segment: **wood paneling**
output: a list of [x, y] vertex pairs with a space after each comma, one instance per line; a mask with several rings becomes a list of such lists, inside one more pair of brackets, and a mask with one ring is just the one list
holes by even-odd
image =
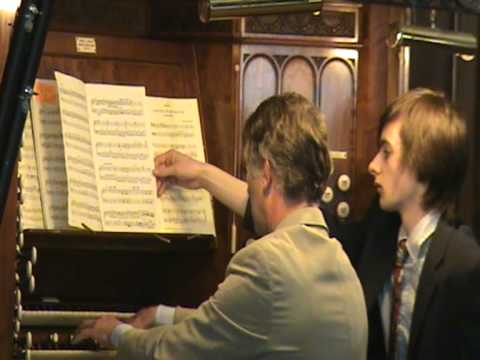
[[357, 177], [352, 190], [357, 214], [364, 214], [370, 204], [375, 193], [371, 177], [368, 173], [368, 165], [377, 151], [379, 122], [380, 117], [390, 100], [387, 95], [389, 73], [388, 67], [391, 50], [386, 46], [386, 40], [389, 33], [392, 20], [392, 9], [387, 6], [379, 5], [369, 5], [364, 8], [365, 12], [364, 27], [364, 45], [360, 51], [358, 86], [358, 125], [355, 132], [356, 142], [356, 160], [354, 164]]
[[10, 12], [2, 11], [0, 9], [0, 74], [4, 75], [3, 74], [4, 67], [6, 62], [7, 55], [10, 43], [10, 38], [12, 30], [11, 23], [13, 23], [14, 18], [14, 14]]
[[138, 0], [134, 1], [128, 0], [59, 0], [55, 2], [53, 14], [50, 25], [50, 30], [61, 31], [65, 31], [90, 34], [118, 35], [132, 37], [147, 37], [150, 32], [150, 17], [154, 15], [150, 10], [150, 0]]
[[245, 63], [244, 66], [242, 82], [243, 97], [242, 102], [242, 119], [245, 120], [256, 108], [263, 100], [277, 93], [279, 80], [278, 69], [273, 59], [267, 54], [259, 54], [254, 56]]
[[354, 156], [354, 140], [352, 136], [355, 123], [356, 111], [355, 100], [356, 91], [355, 87], [356, 81], [355, 70], [353, 66], [347, 59], [339, 58], [333, 58], [324, 64], [320, 73], [320, 108], [326, 117], [328, 129], [329, 141], [329, 145], [332, 150], [349, 152], [347, 153]]
[[290, 92], [296, 92], [304, 96], [313, 103], [315, 102], [316, 92], [316, 73], [314, 67], [307, 58], [301, 57], [293, 57], [286, 62], [282, 75], [281, 82], [282, 86], [281, 93]]
[[230, 20], [222, 21], [213, 21], [206, 24], [200, 21], [198, 13], [198, 0], [160, 1], [152, 0], [151, 3], [152, 10], [151, 14], [152, 32], [152, 36], [166, 37], [178, 36], [185, 37], [185, 36], [230, 38], [234, 35], [235, 22]]
[[[235, 148], [237, 120], [238, 98], [238, 73], [239, 65], [235, 61], [234, 52], [238, 50], [232, 44], [220, 42], [210, 43], [203, 43], [197, 42], [195, 46], [198, 66], [198, 72], [200, 88], [200, 96], [203, 106], [205, 137], [207, 141], [207, 158], [209, 162], [232, 174], [235, 174]], [[230, 247], [232, 232], [233, 214], [215, 200], [214, 205], [216, 226], [218, 239], [218, 248], [215, 254], [214, 268], [204, 270], [211, 271], [213, 278], [210, 282], [210, 286], [216, 286], [223, 278], [226, 266], [230, 258]]]

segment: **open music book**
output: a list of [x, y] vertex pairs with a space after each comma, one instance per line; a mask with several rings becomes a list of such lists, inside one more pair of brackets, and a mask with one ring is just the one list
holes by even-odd
[[[56, 81], [46, 80], [36, 80], [35, 91], [40, 95], [33, 97], [31, 114], [32, 126], [25, 127], [24, 144], [25, 155], [19, 167], [22, 179], [27, 179], [34, 184], [22, 189], [29, 209], [42, 208], [43, 220], [28, 215], [36, 211], [25, 211], [23, 217], [30, 226], [42, 226], [42, 220], [46, 229], [58, 229], [70, 226], [100, 231], [174, 233], [215, 235], [211, 196], [205, 190], [186, 190], [175, 186], [160, 197], [156, 197], [156, 184], [152, 172], [154, 165], [154, 155], [172, 149], [176, 149], [200, 161], [205, 161], [199, 112], [196, 99], [177, 99], [146, 97], [144, 87], [97, 84], [86, 84], [76, 78], [56, 72]], [[34, 177], [35, 167], [38, 174], [39, 199], [35, 194]]]

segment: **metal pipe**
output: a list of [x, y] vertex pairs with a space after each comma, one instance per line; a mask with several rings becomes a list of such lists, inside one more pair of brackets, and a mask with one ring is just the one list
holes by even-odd
[[463, 53], [468, 53], [472, 54], [476, 52], [478, 46], [476, 37], [473, 34], [461, 32], [449, 31], [436, 28], [431, 28], [415, 26], [401, 26], [396, 33], [393, 46], [406, 46], [421, 43], [444, 47], [447, 47], [456, 52]]
[[214, 20], [223, 20], [246, 16], [267, 15], [283, 13], [303, 12], [316, 11], [320, 10], [324, 0], [200, 0], [198, 4], [199, 8], [199, 14], [201, 21], [206, 22]]

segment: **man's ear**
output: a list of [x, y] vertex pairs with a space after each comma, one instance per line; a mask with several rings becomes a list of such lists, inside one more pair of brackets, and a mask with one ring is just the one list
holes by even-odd
[[272, 190], [273, 186], [273, 169], [270, 162], [271, 161], [265, 160], [263, 165], [262, 174], [262, 190], [264, 195], [268, 195], [271, 190]]

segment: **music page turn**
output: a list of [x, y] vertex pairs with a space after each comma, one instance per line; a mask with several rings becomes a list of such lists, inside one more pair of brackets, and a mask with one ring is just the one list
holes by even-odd
[[147, 121], [144, 112], [145, 89], [141, 87], [88, 84], [87, 89], [95, 168], [96, 172], [103, 226], [107, 231], [152, 232], [156, 228], [154, 203], [155, 199], [155, 181], [152, 174], [153, 164], [153, 156], [149, 142]]
[[[147, 97], [146, 101], [147, 117], [150, 122], [151, 134], [154, 155], [173, 149], [177, 150], [203, 162], [205, 158], [197, 99], [176, 99]], [[176, 232], [202, 234], [215, 234], [211, 198], [208, 192], [204, 190], [188, 190], [177, 187], [173, 187], [156, 200], [157, 220], [161, 229], [165, 232]]]
[[65, 152], [65, 157], [68, 191], [68, 214], [69, 224], [76, 227], [87, 227], [93, 230], [102, 230], [102, 222], [99, 209], [99, 203], [94, 165], [93, 160], [91, 139], [87, 105], [86, 88], [83, 82], [73, 77], [57, 72], [55, 74], [57, 83], [62, 124], [62, 129]]

